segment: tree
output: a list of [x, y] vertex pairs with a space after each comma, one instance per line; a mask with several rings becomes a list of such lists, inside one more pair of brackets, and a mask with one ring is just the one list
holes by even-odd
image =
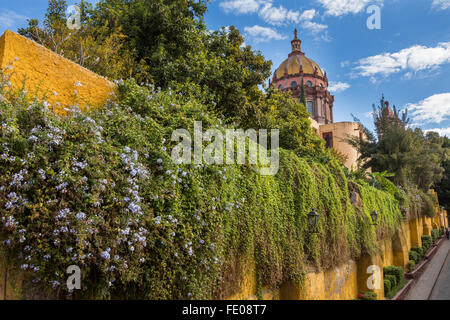
[[300, 101], [306, 108], [306, 98], [304, 82], [304, 78], [302, 76], [301, 89], [300, 97]]
[[406, 187], [407, 186], [414, 185], [426, 192], [427, 190], [442, 179], [443, 170], [441, 164], [445, 151], [442, 147], [442, 143], [438, 135], [434, 133], [430, 133], [424, 134], [422, 130], [418, 129], [413, 129], [406, 127], [409, 121], [407, 117], [407, 110], [400, 118], [399, 113], [395, 107], [393, 112], [382, 98], [380, 106], [374, 109], [374, 123], [377, 129], [378, 137], [360, 123], [360, 125], [366, 133], [367, 139], [362, 139], [358, 137], [349, 139], [349, 143], [359, 150], [360, 156], [360, 160], [364, 169], [370, 168], [375, 172], [386, 172], [393, 173], [392, 179], [395, 184]]
[[244, 40], [239, 31], [233, 26], [212, 32], [207, 29], [203, 19], [207, 1], [165, 0], [102, 0], [97, 5], [93, 18], [95, 25], [102, 26], [107, 21], [120, 28], [126, 36], [126, 46], [134, 49], [136, 61], [144, 61], [149, 67], [148, 75], [134, 72], [133, 76], [139, 81], [148, 81], [161, 88], [168, 88], [175, 83], [186, 83], [193, 82], [209, 89], [215, 96], [211, 104], [215, 105], [214, 109], [225, 116], [228, 121], [243, 122], [248, 113], [258, 112], [252, 109], [262, 96], [260, 88], [271, 74], [271, 62], [265, 60], [259, 52], [254, 52], [250, 46], [243, 46]]
[[258, 104], [263, 96], [262, 88], [271, 73], [271, 62], [265, 60], [261, 53], [253, 51], [250, 46], [244, 46], [244, 40], [240, 32], [233, 26], [216, 31], [207, 30], [203, 17], [207, 9], [205, 0], [101, 0], [94, 7], [82, 0], [80, 6], [82, 13], [82, 28], [74, 33], [67, 30], [64, 23], [66, 4], [64, 0], [51, 0], [42, 28], [36, 19], [30, 20], [28, 28], [19, 30], [21, 34], [39, 42], [47, 47], [101, 75], [116, 79], [133, 77], [139, 82], [148, 82], [163, 89], [180, 84], [198, 84], [213, 94], [208, 104], [230, 122], [245, 123], [248, 115], [258, 113]]
[[435, 189], [438, 195], [439, 203], [443, 206], [450, 212], [450, 140], [447, 136], [442, 138], [442, 147], [445, 149], [446, 155], [443, 160], [442, 166], [444, 169], [443, 177], [441, 181], [435, 184]]
[[407, 109], [403, 111], [399, 112], [394, 104], [393, 110], [389, 107], [389, 102], [385, 100], [384, 95], [382, 95], [379, 106], [372, 105], [373, 111], [374, 125], [375, 123], [377, 134], [380, 136], [387, 127], [392, 124], [396, 124], [400, 126], [405, 127], [409, 124], [410, 120], [408, 117], [408, 111]]
[[[69, 59], [95, 72], [107, 77], [115, 79], [121, 78], [127, 75], [131, 76], [135, 70], [146, 70], [140, 66], [132, 56], [134, 50], [124, 47], [125, 36], [119, 28], [112, 28], [107, 21], [101, 26], [94, 26], [92, 20], [93, 6], [84, 0], [82, 0], [78, 5], [80, 9], [81, 25], [79, 29], [72, 30], [67, 27], [67, 4], [65, 0], [49, 0], [49, 5], [41, 27], [37, 19], [29, 19], [27, 28], [19, 28], [18, 33], [33, 40], [64, 57]], [[108, 30], [107, 35], [105, 30]]]
[[260, 108], [260, 112], [258, 117], [250, 118], [247, 124], [247, 128], [280, 129], [280, 147], [287, 150], [293, 150], [298, 156], [303, 157], [320, 159], [321, 158], [329, 158], [333, 157], [324, 147], [324, 141], [317, 135], [313, 132], [309, 119], [310, 115], [303, 104], [292, 98], [289, 93], [283, 93], [271, 86], [259, 104]]

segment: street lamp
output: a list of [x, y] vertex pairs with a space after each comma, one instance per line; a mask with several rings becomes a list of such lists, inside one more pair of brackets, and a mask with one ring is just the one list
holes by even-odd
[[376, 226], [377, 224], [378, 218], [378, 214], [376, 210], [374, 210], [371, 214], [371, 218], [373, 223], [372, 225]]
[[311, 212], [308, 215], [309, 224], [311, 228], [313, 231], [313, 233], [317, 233], [317, 227], [319, 219], [319, 214], [316, 212], [315, 211], [314, 207]]

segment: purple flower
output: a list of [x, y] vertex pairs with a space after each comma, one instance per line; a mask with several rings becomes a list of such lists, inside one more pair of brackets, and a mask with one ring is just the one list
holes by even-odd
[[101, 257], [105, 260], [109, 260], [110, 259], [110, 255], [108, 251], [103, 251], [105, 252], [101, 253]]

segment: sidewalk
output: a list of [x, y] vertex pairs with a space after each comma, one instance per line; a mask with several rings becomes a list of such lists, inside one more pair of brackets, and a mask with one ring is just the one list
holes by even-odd
[[[446, 259], [450, 251], [450, 241], [445, 238], [444, 242], [441, 246], [438, 251], [426, 267], [426, 270], [413, 286], [405, 299], [406, 300], [428, 300], [433, 291], [432, 298], [444, 295], [446, 293], [450, 300], [450, 290], [448, 293], [449, 288], [445, 288], [445, 282], [450, 280], [450, 258]], [[436, 283], [436, 288], [433, 290], [433, 289]], [[441, 269], [443, 274], [440, 275]], [[447, 264], [443, 267], [444, 263]]]

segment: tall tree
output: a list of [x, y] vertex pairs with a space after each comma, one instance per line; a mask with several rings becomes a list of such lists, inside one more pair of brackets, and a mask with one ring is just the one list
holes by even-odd
[[[245, 46], [243, 36], [233, 26], [212, 32], [207, 30], [203, 17], [207, 8], [207, 0], [100, 0], [94, 8], [82, 0], [80, 4], [82, 11], [82, 28], [76, 32], [70, 32], [61, 23], [65, 18], [65, 0], [51, 0], [44, 24], [40, 28], [37, 19], [30, 20], [28, 28], [18, 31], [36, 41], [102, 75], [117, 79], [134, 77], [140, 82], [152, 82], [156, 87], [167, 88], [176, 83], [186, 84], [195, 83], [212, 93], [210, 104], [229, 121], [246, 122], [247, 116], [258, 113], [258, 103], [264, 96], [260, 88], [265, 86], [265, 82], [271, 73], [271, 62], [265, 60], [261, 53], [253, 51], [250, 46]], [[62, 43], [55, 48], [53, 39], [51, 35], [58, 35], [57, 39], [62, 39]]]
[[442, 166], [444, 169], [443, 177], [441, 181], [435, 184], [435, 189], [438, 194], [439, 202], [443, 206], [450, 212], [450, 138], [444, 137], [442, 140], [442, 146], [446, 152], [445, 156], [443, 160]]
[[[41, 27], [37, 19], [29, 19], [27, 28], [19, 28], [18, 33], [35, 41], [55, 52], [97, 73], [110, 78], [119, 78], [132, 74], [134, 70], [142, 69], [132, 56], [133, 51], [124, 46], [125, 36], [120, 30], [120, 28], [112, 28], [107, 22], [101, 26], [94, 26], [92, 22], [92, 16], [93, 8], [91, 4], [83, 0], [78, 5], [80, 9], [80, 22], [81, 24], [79, 29], [69, 29], [67, 26], [67, 19], [66, 12], [68, 7], [65, 0], [49, 0], [49, 4]], [[108, 30], [107, 35], [105, 30]]]
[[422, 190], [427, 191], [434, 184], [441, 180], [443, 172], [441, 165], [445, 152], [439, 139], [439, 136], [434, 133], [424, 134], [422, 130], [418, 129], [414, 130], [406, 126], [409, 121], [405, 111], [400, 118], [398, 110], [392, 111], [385, 102], [384, 97], [381, 98], [379, 108], [374, 108], [374, 122], [378, 135], [373, 134], [361, 124], [360, 125], [367, 134], [367, 139], [363, 139], [358, 137], [349, 139], [349, 143], [358, 149], [360, 153], [360, 159], [363, 168], [371, 168], [376, 172], [382, 172], [386, 171], [395, 174], [392, 178], [394, 183], [402, 186], [415, 185]]
[[304, 82], [304, 78], [302, 76], [301, 89], [300, 97], [300, 101], [306, 108], [306, 98]]

